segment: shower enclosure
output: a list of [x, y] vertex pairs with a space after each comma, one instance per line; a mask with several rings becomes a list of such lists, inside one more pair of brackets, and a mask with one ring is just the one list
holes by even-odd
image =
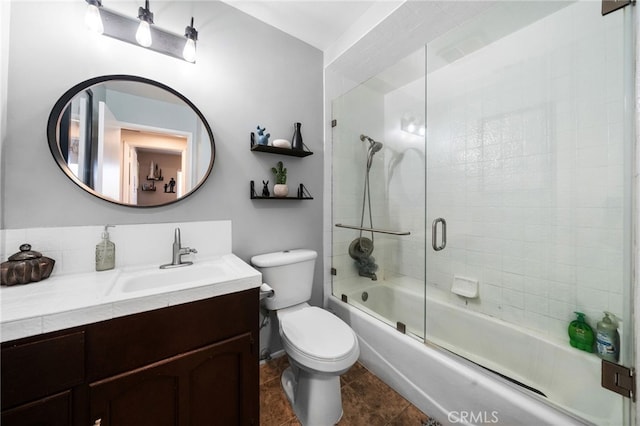
[[[577, 311], [585, 313], [594, 331], [605, 310], [616, 315], [621, 336], [620, 365], [634, 365], [631, 313], [631, 265], [633, 122], [632, 10], [628, 8], [602, 17], [599, 1], [572, 2], [499, 2], [474, 18], [435, 39], [386, 70], [333, 99], [332, 170], [332, 294], [339, 299], [420, 341], [438, 346], [521, 386], [537, 398], [594, 424], [630, 424], [630, 401], [600, 386], [600, 358], [569, 346], [567, 328]], [[353, 247], [364, 248], [375, 261], [375, 274], [363, 274]], [[381, 143], [372, 157], [372, 141]]]
[[[352, 90], [333, 102], [333, 117], [337, 120], [333, 131], [333, 246], [332, 261], [336, 274], [333, 280], [333, 294], [347, 299], [395, 327], [400, 327], [420, 339], [424, 338], [425, 224], [424, 54], [423, 50], [406, 58], [395, 66]], [[378, 306], [371, 306], [381, 299], [369, 296], [371, 290], [390, 284], [397, 290], [420, 295], [411, 299], [411, 309], [393, 308], [393, 300], [385, 300]], [[373, 273], [368, 274], [367, 265], [355, 251], [365, 247], [367, 254], [366, 259], [373, 259]], [[399, 88], [392, 83], [397, 73], [408, 74], [413, 77]], [[415, 75], [423, 76], [415, 81]]]

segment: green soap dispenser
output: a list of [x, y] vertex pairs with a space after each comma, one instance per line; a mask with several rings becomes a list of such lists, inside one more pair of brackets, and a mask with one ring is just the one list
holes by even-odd
[[568, 332], [571, 346], [587, 352], [593, 352], [594, 337], [594, 333], [591, 327], [585, 322], [585, 314], [578, 312], [573, 312], [577, 315], [577, 319], [571, 322], [568, 328]]
[[96, 271], [103, 271], [107, 270], [114, 269], [115, 265], [115, 244], [111, 241], [109, 239], [108, 227], [115, 227], [112, 225], [105, 225], [104, 230], [102, 234], [102, 240], [96, 246], [95, 257], [96, 267]]
[[596, 347], [598, 356], [605, 360], [613, 362], [618, 362], [619, 358], [620, 338], [618, 330], [616, 318], [611, 312], [604, 311], [605, 315], [602, 320], [597, 323], [596, 334]]

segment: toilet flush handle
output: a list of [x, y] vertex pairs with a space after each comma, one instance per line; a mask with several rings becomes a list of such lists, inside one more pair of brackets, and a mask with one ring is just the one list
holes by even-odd
[[260, 287], [260, 300], [273, 297], [275, 293], [272, 287], [265, 283], [262, 283]]

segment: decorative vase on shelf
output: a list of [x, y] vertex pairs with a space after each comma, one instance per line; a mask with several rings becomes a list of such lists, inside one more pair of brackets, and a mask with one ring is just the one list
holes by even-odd
[[288, 186], [285, 184], [275, 184], [273, 189], [274, 195], [275, 197], [282, 198], [287, 197], [288, 193]]
[[286, 177], [287, 169], [283, 167], [282, 160], [277, 163], [277, 167], [272, 167], [272, 171], [276, 176], [276, 183], [274, 186], [274, 196], [280, 198], [286, 197], [288, 194], [288, 187], [286, 184]]
[[301, 123], [297, 122], [295, 123], [294, 124], [294, 132], [292, 138], [292, 149], [297, 150], [302, 150], [304, 149], [303, 140], [301, 133]]

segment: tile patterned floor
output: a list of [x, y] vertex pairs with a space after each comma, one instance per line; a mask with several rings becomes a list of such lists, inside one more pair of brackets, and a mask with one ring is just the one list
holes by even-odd
[[[358, 363], [341, 377], [343, 405], [344, 414], [337, 426], [419, 426], [430, 423], [429, 417], [420, 411], [405, 399]], [[300, 426], [287, 400], [280, 383], [280, 376], [282, 372], [288, 365], [287, 356], [281, 356], [262, 365], [260, 371], [260, 426]]]

